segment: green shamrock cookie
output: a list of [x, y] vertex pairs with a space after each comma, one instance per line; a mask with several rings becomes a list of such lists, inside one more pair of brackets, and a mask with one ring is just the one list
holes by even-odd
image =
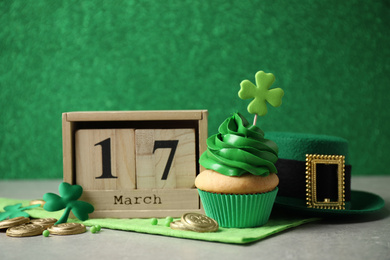
[[38, 204], [25, 207], [21, 207], [22, 205], [22, 203], [17, 203], [19, 204], [11, 205], [4, 207], [5, 212], [1, 212], [0, 215], [0, 221], [7, 219], [5, 218], [10, 218], [10, 219], [18, 217], [29, 217], [29, 214], [23, 211], [25, 210], [37, 207], [41, 206]]
[[83, 190], [80, 185], [71, 185], [65, 182], [64, 182], [59, 185], [59, 192], [61, 197], [57, 195], [52, 193], [48, 193], [44, 194], [43, 198], [46, 202], [43, 208], [48, 211], [57, 211], [62, 209], [66, 209], [62, 217], [54, 224], [58, 224], [67, 222], [68, 216], [71, 211], [77, 218], [83, 221], [87, 220], [89, 218], [88, 214], [94, 212], [94, 207], [90, 204], [86, 202], [82, 201], [78, 201], [82, 194]]
[[252, 114], [256, 114], [260, 116], [264, 116], [267, 112], [267, 107], [266, 102], [270, 103], [272, 106], [277, 107], [281, 105], [284, 91], [280, 88], [269, 89], [275, 80], [274, 74], [270, 73], [266, 73], [262, 71], [258, 71], [255, 76], [256, 82], [256, 86], [248, 80], [245, 80], [240, 83], [241, 88], [238, 94], [241, 99], [248, 99], [253, 98], [253, 99], [248, 106], [248, 112]]

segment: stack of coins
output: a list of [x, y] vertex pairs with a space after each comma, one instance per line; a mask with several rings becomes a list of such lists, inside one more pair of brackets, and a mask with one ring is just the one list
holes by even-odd
[[12, 227], [21, 225], [26, 224], [30, 222], [30, 219], [25, 217], [18, 217], [14, 218], [1, 221], [0, 224], [0, 229], [6, 229]]
[[65, 223], [54, 225], [58, 219], [52, 218], [31, 219], [23, 217], [14, 218], [0, 221], [0, 229], [6, 229], [6, 235], [12, 237], [25, 237], [41, 235], [43, 231], [48, 230], [50, 234], [57, 235], [69, 235], [80, 234], [86, 232], [86, 226], [82, 224], [76, 223]]
[[50, 234], [59, 235], [69, 235], [80, 234], [86, 232], [86, 226], [82, 224], [76, 223], [63, 223], [61, 224], [55, 225], [48, 228], [48, 232], [49, 230]]
[[12, 227], [8, 228], [6, 232], [6, 235], [12, 237], [27, 237], [41, 235], [42, 233], [45, 229], [44, 227], [38, 224], [28, 223], [29, 224], [25, 224]]
[[58, 220], [54, 218], [42, 218], [38, 219], [34, 219], [30, 220], [30, 223], [37, 224], [38, 224], [44, 227], [45, 229], [50, 227], [54, 225]]
[[217, 222], [213, 219], [204, 215], [197, 213], [187, 213], [182, 216], [180, 221], [175, 221], [170, 224], [170, 228], [177, 230], [189, 231], [202, 232], [214, 232], [218, 230], [219, 226]]
[[42, 207], [43, 207], [46, 202], [44, 200], [40, 199], [38, 199], [30, 201], [29, 205], [34, 205], [39, 204], [41, 208]]
[[31, 219], [24, 217], [17, 217], [10, 219], [4, 220], [0, 222], [0, 229], [8, 229], [6, 230], [6, 234], [7, 236], [16, 237], [20, 237], [33, 236], [41, 234], [45, 228], [42, 226], [38, 224], [33, 224], [29, 223]]

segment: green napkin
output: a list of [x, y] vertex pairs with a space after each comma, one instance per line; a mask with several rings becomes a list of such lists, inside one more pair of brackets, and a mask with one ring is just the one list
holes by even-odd
[[[158, 219], [158, 225], [151, 225], [151, 219], [115, 219], [111, 218], [97, 219], [90, 219], [86, 221], [80, 221], [76, 219], [68, 219], [68, 222], [73, 222], [82, 223], [87, 226], [91, 226], [99, 224], [101, 227], [118, 230], [133, 231], [143, 233], [154, 234], [182, 238], [220, 242], [224, 243], [243, 244], [257, 241], [269, 236], [299, 225], [317, 220], [319, 218], [311, 218], [307, 219], [297, 218], [290, 218], [290, 217], [272, 214], [267, 224], [261, 227], [255, 228], [244, 228], [240, 229], [236, 228], [219, 228], [218, 232], [204, 233], [200, 233], [189, 231], [174, 230], [165, 226], [165, 219]], [[55, 212], [46, 212], [43, 208], [39, 207], [24, 211], [34, 218], [60, 218], [63, 212], [63, 210]], [[29, 200], [20, 200], [4, 198], [0, 198], [0, 210], [3, 211], [2, 209], [6, 206], [20, 203], [24, 206], [29, 205]]]

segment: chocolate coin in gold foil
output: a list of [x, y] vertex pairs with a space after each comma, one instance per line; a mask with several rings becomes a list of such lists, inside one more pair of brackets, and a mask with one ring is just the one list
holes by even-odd
[[30, 223], [26, 224], [23, 224], [21, 225], [8, 228], [6, 232], [6, 235], [12, 237], [25, 237], [41, 235], [42, 233], [45, 229], [44, 227], [38, 224], [35, 224]]
[[29, 204], [29, 205], [33, 205], [40, 204], [40, 207], [43, 207], [46, 202], [44, 200], [40, 199], [35, 199], [37, 200], [31, 200]]
[[182, 216], [181, 221], [185, 226], [187, 228], [193, 231], [200, 232], [213, 232], [218, 230], [219, 226], [217, 222], [213, 219], [204, 215], [197, 213], [187, 213]]
[[17, 217], [15, 218], [9, 219], [1, 221], [0, 224], [0, 229], [4, 229], [12, 227], [21, 225], [30, 222], [30, 219], [25, 217]]
[[187, 228], [180, 220], [176, 220], [178, 221], [174, 221], [170, 223], [170, 228], [176, 230], [188, 231], [192, 231], [192, 230]]
[[54, 218], [41, 218], [37, 219], [32, 219], [31, 218], [30, 223], [38, 224], [45, 227], [46, 228], [53, 226], [58, 220]]
[[58, 235], [71, 235], [80, 234], [86, 232], [86, 228], [85, 225], [77, 223], [63, 223], [61, 224], [56, 225], [49, 227], [47, 230], [51, 233], [49, 234]]

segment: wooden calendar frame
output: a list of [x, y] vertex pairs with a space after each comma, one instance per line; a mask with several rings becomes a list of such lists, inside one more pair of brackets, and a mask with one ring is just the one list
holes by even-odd
[[[84, 129], [123, 129], [127, 128], [146, 129], [195, 129], [195, 159], [196, 175], [204, 169], [198, 163], [199, 157], [207, 148], [206, 142], [207, 136], [207, 118], [208, 114], [207, 110], [168, 110], [166, 111], [113, 111], [91, 112], [68, 112], [62, 114], [63, 154], [63, 181], [72, 184], [77, 184], [77, 178], [75, 148], [75, 134], [77, 130]], [[196, 187], [177, 189], [179, 188], [168, 189], [114, 190], [84, 190], [81, 200], [87, 201], [94, 205], [95, 211], [89, 216], [97, 218], [111, 217], [116, 218], [134, 218], [165, 217], [167, 216], [178, 217], [187, 212], [196, 212], [203, 213], [203, 210]], [[125, 202], [132, 199], [141, 197], [149, 203], [138, 207], [129, 207]], [[158, 204], [163, 197], [166, 203], [160, 203], [162, 205], [148, 205], [151, 204]]]

